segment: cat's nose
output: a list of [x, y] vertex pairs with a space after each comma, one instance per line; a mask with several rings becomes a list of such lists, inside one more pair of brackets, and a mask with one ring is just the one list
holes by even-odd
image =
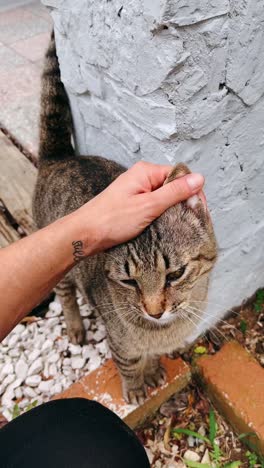
[[163, 313], [162, 311], [161, 313], [155, 314], [156, 315], [151, 314], [151, 317], [158, 319], [162, 317]]

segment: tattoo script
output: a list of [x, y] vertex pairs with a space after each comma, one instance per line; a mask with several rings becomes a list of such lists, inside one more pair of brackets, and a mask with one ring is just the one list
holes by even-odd
[[74, 260], [75, 262], [79, 262], [85, 255], [84, 256], [83, 246], [83, 242], [80, 240], [76, 241], [73, 241], [72, 244], [74, 249], [73, 254]]

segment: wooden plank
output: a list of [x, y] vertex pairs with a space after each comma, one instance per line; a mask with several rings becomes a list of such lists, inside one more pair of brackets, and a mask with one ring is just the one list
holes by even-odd
[[34, 224], [32, 218], [31, 206], [33, 193], [37, 175], [37, 170], [33, 165], [10, 141], [0, 130], [0, 199], [16, 221], [23, 229], [27, 234], [31, 233], [34, 228]]
[[20, 239], [20, 237], [16, 230], [9, 224], [5, 217], [3, 213], [0, 212], [0, 248], [5, 247], [11, 243], [19, 239]]

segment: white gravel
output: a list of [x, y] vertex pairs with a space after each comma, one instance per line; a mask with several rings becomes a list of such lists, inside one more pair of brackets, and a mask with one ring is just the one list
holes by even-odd
[[79, 295], [78, 300], [85, 327], [87, 343], [83, 346], [77, 346], [69, 343], [66, 331], [66, 327], [60, 303], [57, 299], [49, 305], [49, 309], [44, 319], [39, 318], [35, 321], [17, 325], [13, 331], [0, 343], [0, 411], [8, 420], [12, 419], [13, 412], [15, 405], [19, 407], [19, 411], [23, 411], [37, 401], [37, 405], [47, 401], [54, 395], [66, 389], [79, 378], [100, 366], [110, 355], [104, 325], [94, 310], [90, 310]]

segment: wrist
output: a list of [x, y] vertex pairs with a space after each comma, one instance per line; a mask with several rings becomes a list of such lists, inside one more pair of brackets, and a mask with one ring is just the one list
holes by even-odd
[[77, 263], [85, 257], [98, 253], [101, 249], [101, 239], [99, 226], [97, 226], [96, 217], [92, 209], [88, 209], [88, 205], [85, 205], [72, 213], [64, 217], [65, 225], [63, 227], [67, 233], [67, 244], [70, 246], [73, 263]]

